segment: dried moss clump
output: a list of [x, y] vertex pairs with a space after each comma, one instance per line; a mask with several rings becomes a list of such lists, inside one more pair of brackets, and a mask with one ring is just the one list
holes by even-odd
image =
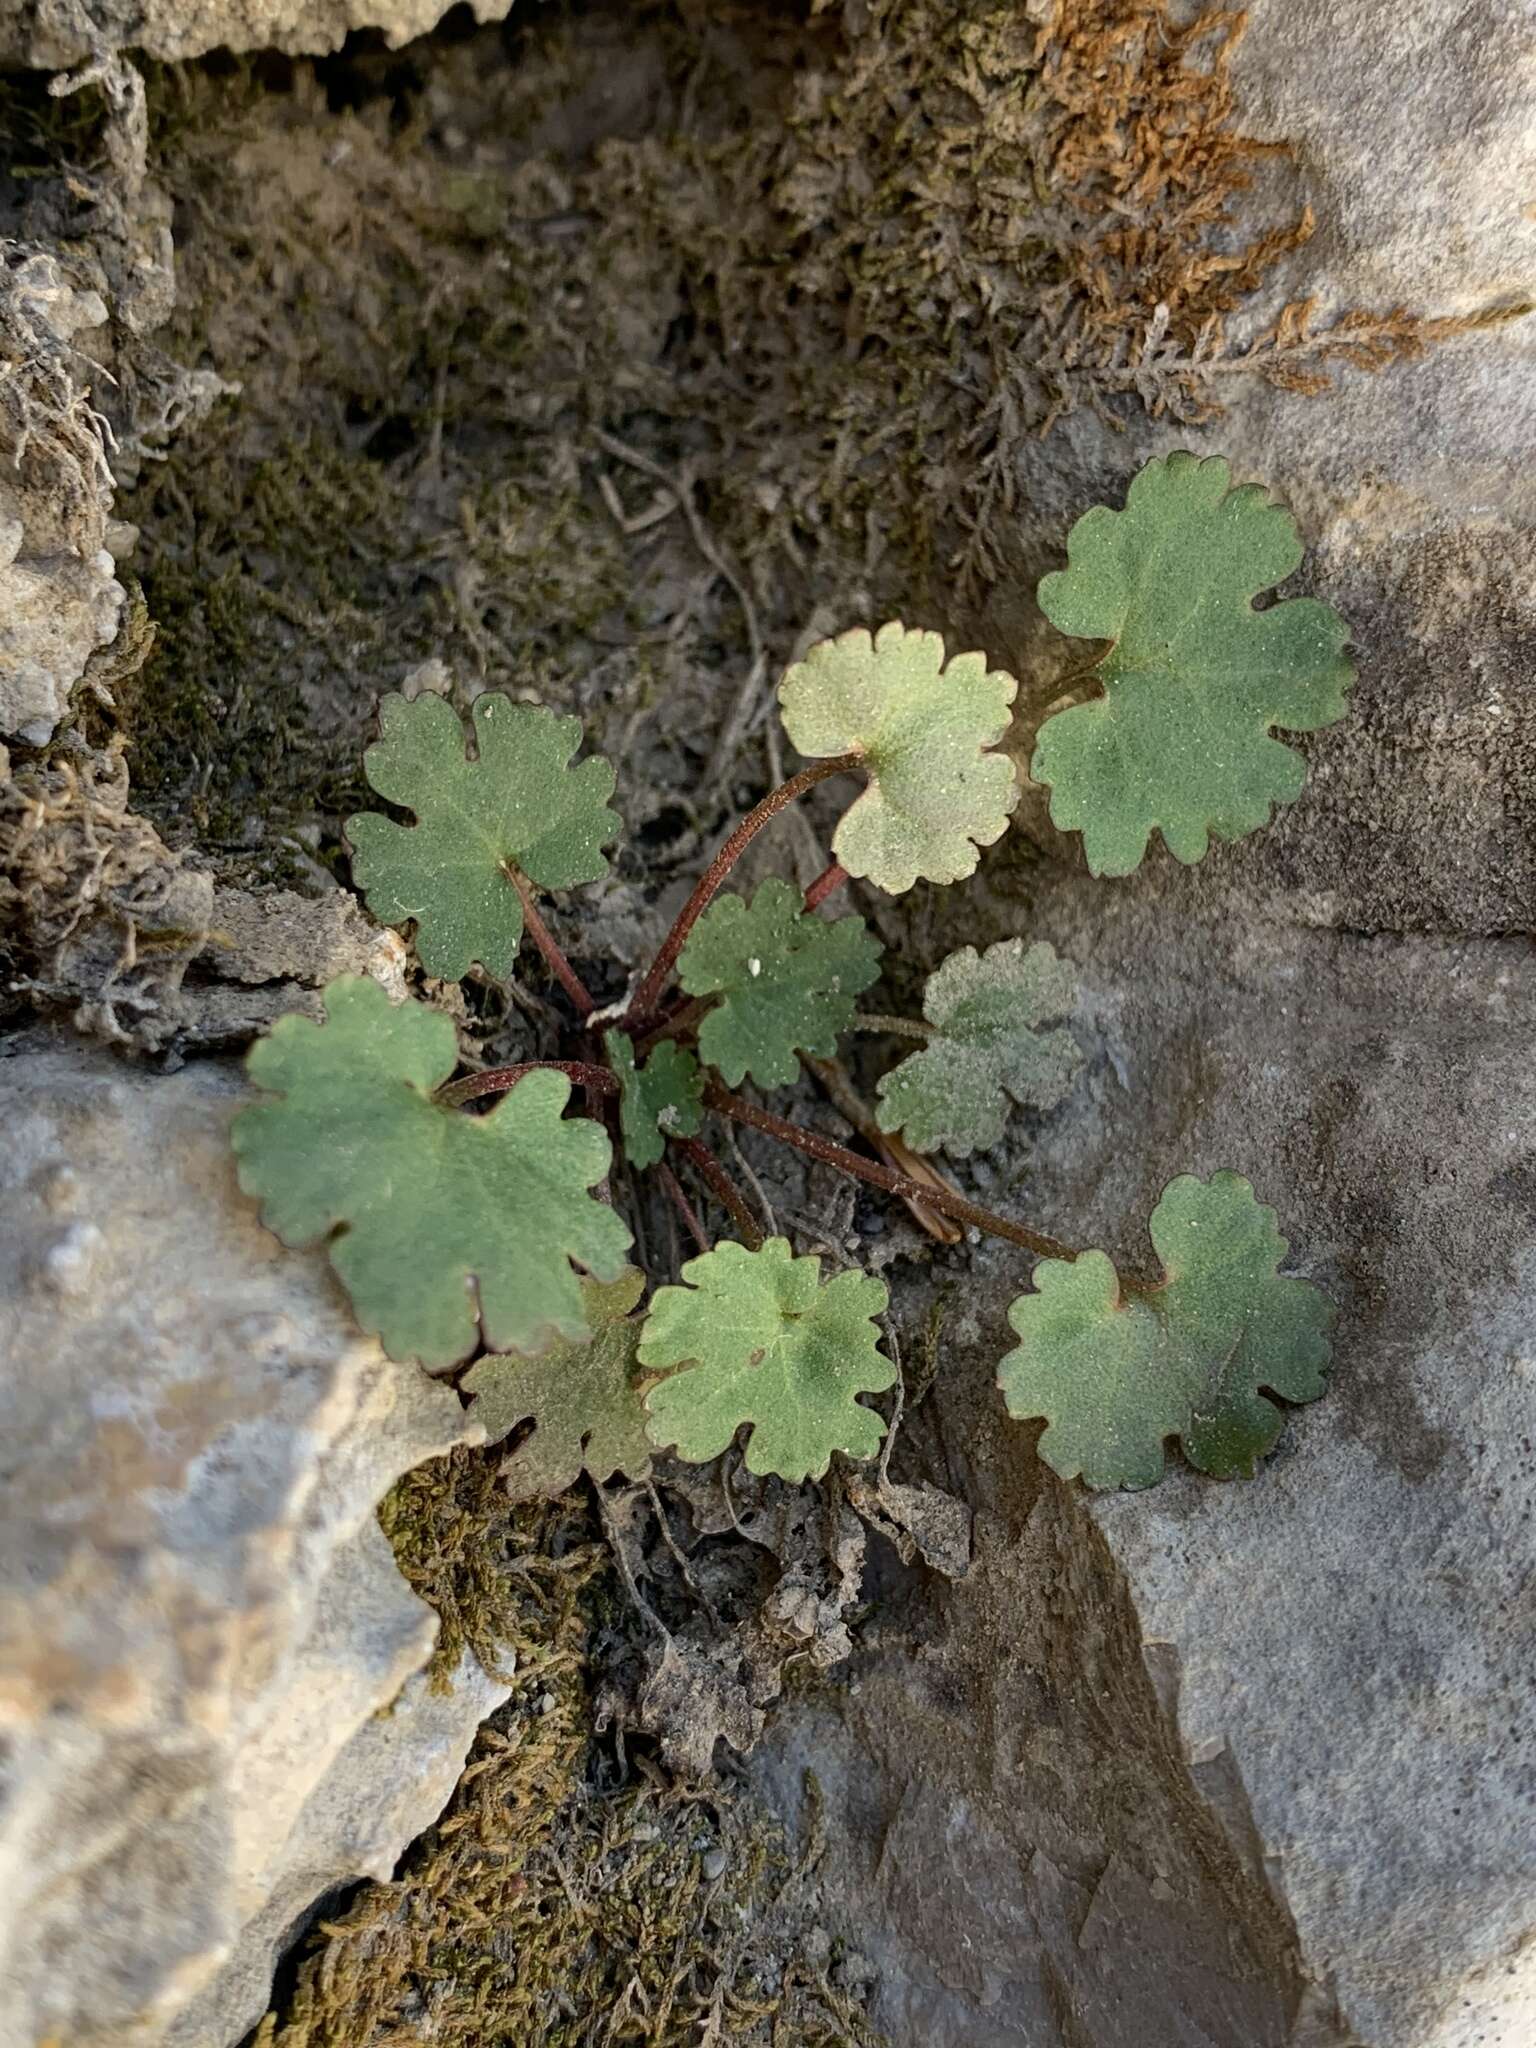
[[61, 743], [45, 759], [11, 768], [5, 748], [0, 747], [0, 1023], [33, 1008], [67, 1015], [79, 1030], [137, 1049], [157, 1050], [172, 1040], [183, 1021], [179, 993], [189, 965], [208, 939], [213, 907], [212, 882], [169, 851], [151, 825], [128, 808], [128, 781], [119, 744], [98, 751]]
[[442, 1655], [454, 1662], [466, 1643], [488, 1664], [516, 1662], [515, 1695], [480, 1735], [447, 1813], [411, 1850], [393, 1882], [362, 1886], [349, 1908], [313, 1933], [289, 1992], [258, 2028], [253, 2048], [393, 2048], [418, 2039], [457, 2048], [589, 2048], [596, 2042], [663, 2048], [879, 2048], [862, 2014], [862, 1980], [807, 1925], [800, 1885], [820, 1851], [815, 1840], [792, 1870], [777, 1830], [746, 1800], [670, 1790], [642, 1758], [625, 1765], [596, 1737], [588, 1655], [594, 1633], [607, 1625], [609, 1558], [572, 1504], [513, 1511], [497, 1478], [499, 1455], [460, 1451], [406, 1477], [382, 1515], [408, 1579], [443, 1615]]
[[1367, 368], [1418, 351], [1450, 325], [1359, 310], [1320, 328], [1301, 301], [1256, 334], [1237, 317], [1312, 229], [1308, 213], [1262, 202], [1254, 174], [1271, 147], [1243, 137], [1228, 71], [1243, 15], [1143, 0], [1024, 7], [1020, 0], [862, 0], [835, 10], [589, 5], [574, 15], [518, 10], [511, 27], [311, 65], [161, 75], [151, 84], [155, 170], [178, 201], [180, 301], [165, 346], [241, 388], [119, 507], [146, 530], [145, 579], [159, 647], [123, 700], [136, 794], [159, 824], [248, 869], [254, 848], [297, 831], [333, 860], [374, 700], [432, 659], [467, 693], [505, 686], [584, 713], [595, 744], [623, 754], [640, 826], [735, 758], [763, 711], [741, 676], [774, 665], [810, 621], [901, 606], [954, 620], [1024, 559], [1034, 440], [1072, 409], [1208, 418], [1237, 377], [1314, 390], [1341, 364]]
[[749, 561], [767, 545], [792, 565], [830, 547], [846, 573], [895, 574], [905, 596], [958, 568], [964, 596], [1005, 570], [1030, 441], [1079, 406], [1118, 421], [1137, 408], [1195, 421], [1212, 417], [1233, 374], [1319, 391], [1336, 367], [1379, 368], [1464, 325], [1355, 311], [1318, 330], [1309, 304], [1290, 305], [1266, 332], [1235, 343], [1228, 324], [1314, 226], [1306, 209], [1271, 219], [1245, 201], [1258, 159], [1284, 150], [1242, 136], [1228, 68], [1246, 16], [1218, 6], [1193, 16], [1170, 0], [1057, 0], [1043, 12], [1008, 0], [867, 0], [822, 17], [768, 104], [760, 76], [756, 110], [706, 43], [694, 95], [720, 122], [607, 146], [583, 192], [607, 222], [638, 218], [676, 265], [694, 326], [677, 363], [668, 410], [709, 414], [723, 451], [710, 470], [732, 541]]

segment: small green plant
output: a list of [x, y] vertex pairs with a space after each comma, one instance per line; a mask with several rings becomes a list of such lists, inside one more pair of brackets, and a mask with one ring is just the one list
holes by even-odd
[[[434, 978], [509, 977], [528, 939], [565, 994], [564, 1056], [463, 1075], [448, 1015], [346, 977], [324, 991], [325, 1022], [286, 1016], [250, 1054], [250, 1076], [267, 1098], [235, 1119], [241, 1181], [286, 1244], [325, 1243], [359, 1321], [393, 1356], [442, 1370], [476, 1359], [461, 1383], [493, 1439], [527, 1426], [507, 1473], [518, 1497], [561, 1491], [579, 1475], [645, 1477], [653, 1449], [708, 1461], [744, 1431], [747, 1468], [798, 1482], [879, 1452], [886, 1425], [866, 1400], [897, 1377], [880, 1341], [885, 1285], [855, 1270], [834, 1275], [759, 1228], [745, 1195], [703, 1136], [711, 1118], [741, 1123], [957, 1224], [1007, 1240], [1039, 1263], [1008, 1313], [1018, 1342], [1000, 1361], [1000, 1386], [1011, 1415], [1046, 1421], [1039, 1452], [1058, 1473], [1098, 1486], [1146, 1486], [1162, 1475], [1168, 1440], [1211, 1475], [1251, 1475], [1283, 1424], [1276, 1400], [1308, 1402], [1323, 1392], [1330, 1305], [1315, 1287], [1277, 1271], [1287, 1246], [1248, 1182], [1229, 1172], [1171, 1182], [1149, 1224], [1166, 1277], [1149, 1287], [1122, 1280], [1104, 1252], [1077, 1249], [971, 1200], [912, 1156], [943, 1149], [959, 1160], [997, 1142], [1015, 1105], [1048, 1112], [1068, 1095], [1083, 1058], [1067, 1027], [1072, 973], [1047, 945], [1015, 939], [950, 955], [927, 982], [921, 1021], [857, 1012], [880, 973], [880, 949], [861, 917], [820, 912], [851, 876], [891, 893], [964, 878], [1005, 830], [1019, 790], [1003, 740], [1017, 685], [975, 653], [948, 659], [938, 635], [891, 624], [814, 646], [778, 692], [788, 737], [811, 764], [764, 797], [725, 840], [629, 998], [602, 1014], [544, 922], [537, 895], [599, 878], [619, 825], [608, 764], [580, 761], [577, 722], [491, 694], [475, 702], [473, 758], [459, 718], [441, 698], [386, 699], [365, 766], [371, 786], [415, 821], [366, 814], [348, 821], [356, 879], [378, 917], [413, 929], [421, 967]], [[1252, 607], [1302, 559], [1293, 521], [1259, 486], [1233, 487], [1224, 461], [1174, 453], [1141, 471], [1122, 510], [1095, 508], [1070, 533], [1067, 569], [1043, 579], [1041, 607], [1062, 632], [1105, 644], [1088, 671], [1099, 693], [1045, 719], [1031, 765], [1060, 827], [1081, 832], [1092, 871], [1121, 876], [1138, 867], [1156, 830], [1181, 862], [1252, 830], [1301, 789], [1305, 764], [1271, 730], [1310, 731], [1341, 716], [1351, 678], [1343, 621], [1311, 598]], [[788, 1085], [856, 1028], [923, 1041], [881, 1079], [865, 1152], [840, 1145], [732, 1092]], [[748, 898], [719, 893], [743, 851], [776, 814], [824, 779], [863, 779], [833, 835], [831, 864], [806, 891], [770, 877]], [[616, 1142], [632, 1175], [655, 1174], [700, 1254], [649, 1298], [608, 1179]], [[677, 1172], [695, 1175], [736, 1233], [715, 1244]]]

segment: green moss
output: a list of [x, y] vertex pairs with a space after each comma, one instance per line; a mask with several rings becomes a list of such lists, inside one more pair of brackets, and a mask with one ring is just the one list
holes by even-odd
[[467, 1648], [494, 1678], [543, 1667], [551, 1624], [548, 1607], [534, 1603], [534, 1635], [528, 1635], [530, 1613], [526, 1584], [530, 1559], [560, 1558], [558, 1634], [568, 1634], [575, 1625], [573, 1602], [606, 1563], [606, 1549], [587, 1539], [582, 1515], [565, 1502], [513, 1507], [499, 1476], [500, 1448], [487, 1450], [460, 1449], [404, 1475], [380, 1503], [379, 1519], [407, 1583], [439, 1614], [440, 1630], [431, 1668], [434, 1685], [443, 1690]]
[[[242, 474], [224, 435], [209, 435], [200, 465], [179, 479], [180, 518], [163, 518], [143, 588], [157, 627], [155, 648], [121, 700], [136, 800], [152, 816], [214, 854], [249, 847], [252, 816], [275, 834], [361, 799], [360, 751], [372, 691], [361, 690], [351, 719], [316, 719], [314, 707], [329, 678], [358, 675], [399, 655], [398, 623], [372, 601], [368, 572], [376, 566], [357, 538], [388, 531], [388, 499], [373, 465], [312, 440], [300, 441]], [[430, 626], [421, 620], [414, 645], [431, 646]]]

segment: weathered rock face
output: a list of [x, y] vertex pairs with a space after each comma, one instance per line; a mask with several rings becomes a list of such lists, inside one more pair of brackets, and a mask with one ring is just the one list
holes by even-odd
[[322, 1259], [282, 1252], [235, 1189], [225, 1133], [243, 1089], [236, 1072], [214, 1062], [159, 1080], [78, 1048], [26, 1051], [1, 1064], [0, 1427], [10, 1467], [0, 1508], [0, 1714], [6, 1741], [0, 1781], [0, 2043], [21, 2048], [52, 2037], [78, 2047], [233, 2041], [261, 2014], [275, 1947], [323, 1893], [363, 1872], [385, 1877], [401, 1848], [441, 1807], [478, 1721], [504, 1695], [475, 1670], [444, 1700], [415, 1680], [432, 1647], [435, 1619], [401, 1581], [372, 1510], [399, 1472], [467, 1438], [457, 1397], [360, 1339]]
[[[432, 30], [448, 10], [448, 0], [204, 0], [192, 7], [183, 0], [7, 0], [0, 26], [0, 63], [49, 70], [81, 63], [101, 49], [133, 49], [167, 61], [187, 61], [219, 48], [237, 51], [275, 49], [295, 54], [324, 54], [338, 49], [354, 30], [379, 29], [392, 47]], [[475, 19], [493, 22], [509, 13], [512, 0], [471, 0]]]
[[[1046, 644], [1026, 598], [1040, 567], [1058, 562], [1062, 530], [1089, 503], [1117, 499], [1141, 459], [1178, 447], [1229, 455], [1239, 478], [1262, 478], [1294, 507], [1310, 553], [1299, 583], [1337, 605], [1354, 629], [1361, 675], [1347, 722], [1301, 743], [1313, 765], [1310, 789], [1265, 834], [1214, 855], [1204, 873], [1211, 902], [1239, 888], [1275, 914], [1349, 929], [1495, 933], [1536, 927], [1536, 389], [1536, 316], [1447, 337], [1429, 334], [1424, 355], [1373, 374], [1336, 367], [1331, 388], [1308, 397], [1223, 366], [1203, 387], [1226, 411], [1206, 427], [1139, 419], [1118, 435], [1081, 412], [1022, 458], [1019, 592], [1004, 592], [977, 630], [994, 655], [1014, 654], [1024, 675], [1075, 666], [1059, 641]], [[1536, 52], [1526, 0], [1492, 0], [1473, 14], [1446, 0], [1383, 9], [1372, 0], [1346, 0], [1325, 10], [1276, 4], [1254, 10], [1233, 64], [1244, 132], [1291, 145], [1265, 174], [1277, 219], [1313, 207], [1318, 228], [1233, 326], [1234, 340], [1261, 333], [1286, 301], [1311, 300], [1318, 330], [1348, 309], [1456, 319], [1529, 303], [1536, 271]], [[1190, 366], [1171, 357], [1151, 365], [1144, 395], [1172, 398], [1172, 373]], [[1042, 798], [1027, 811], [1031, 827], [1054, 846]], [[1056, 692], [1049, 682], [1026, 693], [1037, 714]], [[1293, 350], [1298, 375], [1318, 367], [1301, 342]]]
[[1032, 905], [988, 904], [975, 940], [1024, 929], [1083, 963], [1082, 1037], [1093, 1063], [1071, 1104], [993, 1168], [1012, 1211], [1148, 1269], [1145, 1217], [1174, 1173], [1235, 1167], [1278, 1209], [1294, 1260], [1339, 1302], [1333, 1389], [1292, 1419], [1278, 1455], [1252, 1485], [1174, 1476], [1152, 1492], [1090, 1500], [1036, 1470], [1029, 1432], [1006, 1421], [991, 1380], [1024, 1267], [985, 1247], [948, 1313], [938, 1389], [912, 1426], [928, 1472], [977, 1504], [978, 1570], [950, 1596], [917, 1599], [839, 1699], [780, 1728], [772, 1774], [788, 1807], [809, 1764], [832, 1798], [833, 1894], [852, 1898], [850, 1936], [881, 1965], [883, 2016], [896, 2043], [1175, 2048], [1296, 2042], [1435, 2048], [1527, 2042], [1536, 2005], [1536, 1833], [1529, 1806], [1535, 1752], [1531, 1413], [1536, 1364], [1532, 1191], [1536, 1183], [1536, 970], [1525, 941], [1371, 939], [1249, 924], [1203, 911], [1195, 879], [1161, 873], [1120, 888], [1049, 878]]
[[[229, 389], [211, 369], [184, 370], [161, 353], [150, 338], [172, 313], [175, 295], [170, 199], [147, 175], [148, 115], [142, 77], [127, 60], [90, 40], [100, 61], [58, 87], [98, 86], [107, 110], [92, 157], [104, 166], [14, 181], [0, 214], [0, 738], [40, 747], [49, 740], [83, 687], [98, 704], [112, 705], [111, 680], [136, 670], [149, 644], [117, 575], [136, 538], [133, 528], [112, 517], [114, 489], [133, 482], [144, 462]], [[83, 8], [61, 5], [50, 17], [83, 24]], [[13, 11], [0, 7], [0, 64]]]
[[124, 597], [107, 544], [112, 482], [100, 421], [88, 403], [88, 381], [81, 375], [75, 335], [107, 321], [107, 307], [97, 292], [77, 289], [51, 253], [34, 249], [0, 271], [0, 357], [6, 368], [5, 393], [0, 405], [0, 441], [6, 457], [0, 488], [0, 732], [40, 745], [51, 736], [92, 653], [114, 640]]

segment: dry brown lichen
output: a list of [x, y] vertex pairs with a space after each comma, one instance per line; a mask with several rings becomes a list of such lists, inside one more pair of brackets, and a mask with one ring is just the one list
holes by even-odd
[[213, 901], [212, 882], [168, 850], [151, 824], [128, 809], [128, 782], [120, 743], [99, 752], [56, 748], [46, 762], [20, 766], [13, 775], [4, 749], [0, 747], [0, 1017], [23, 1005], [68, 1014], [80, 1030], [138, 1049], [156, 1049], [172, 1039], [181, 1021], [178, 995], [188, 965], [208, 939]]

